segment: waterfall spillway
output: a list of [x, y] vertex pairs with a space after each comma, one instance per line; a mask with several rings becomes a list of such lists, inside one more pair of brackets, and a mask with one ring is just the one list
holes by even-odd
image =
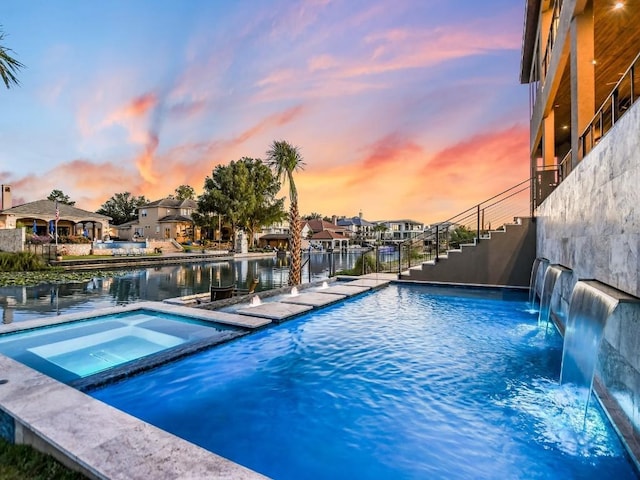
[[547, 265], [549, 262], [549, 260], [545, 258], [539, 257], [534, 260], [534, 262], [532, 266], [532, 270], [530, 279], [529, 296], [529, 305], [532, 310], [535, 306], [536, 292], [539, 273], [541, 265]]
[[593, 380], [599, 346], [607, 319], [619, 303], [617, 299], [608, 295], [594, 285], [596, 282], [579, 281], [574, 288], [571, 298], [569, 313], [565, 330], [561, 374], [561, 383], [571, 383], [590, 388]]
[[547, 326], [550, 319], [552, 303], [552, 301], [557, 281], [564, 272], [568, 272], [569, 270], [559, 265], [549, 265], [544, 273], [543, 282], [540, 298], [540, 307], [539, 311], [538, 324]]
[[599, 285], [606, 286], [594, 281], [579, 281], [574, 288], [571, 298], [569, 312], [565, 330], [561, 371], [560, 384], [569, 383], [575, 385], [584, 392], [585, 412], [585, 420], [593, 386], [593, 382], [600, 346], [607, 320], [618, 304], [618, 299], [606, 293]]

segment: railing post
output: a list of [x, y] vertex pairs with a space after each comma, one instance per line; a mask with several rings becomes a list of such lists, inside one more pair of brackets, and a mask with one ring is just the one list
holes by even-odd
[[480, 204], [478, 204], [477, 209], [477, 244], [480, 240]]
[[398, 279], [402, 278], [401, 277], [401, 247], [399, 243], [398, 248]]
[[434, 263], [437, 263], [439, 254], [439, 225], [436, 225], [435, 238], [435, 248], [436, 252], [435, 253]]

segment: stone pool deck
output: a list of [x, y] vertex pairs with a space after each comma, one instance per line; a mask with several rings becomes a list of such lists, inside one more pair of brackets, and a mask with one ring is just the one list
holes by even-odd
[[[195, 445], [92, 398], [78, 390], [49, 377], [0, 354], [0, 436], [11, 442], [28, 444], [55, 457], [70, 468], [80, 471], [92, 479], [120, 479], [124, 480], [171, 479], [189, 480], [210, 479], [249, 480], [268, 478], [253, 471]], [[330, 287], [301, 293], [297, 296], [263, 304], [262, 315], [232, 313], [154, 302], [143, 302], [93, 311], [33, 320], [0, 326], [0, 334], [138, 309], [145, 309], [190, 316], [201, 320], [223, 323], [252, 330], [268, 326], [274, 317], [278, 322], [290, 318], [282, 314], [289, 311], [294, 316], [306, 311], [336, 302], [344, 298], [388, 285], [395, 275], [374, 274], [365, 278], [348, 282], [333, 283]]]

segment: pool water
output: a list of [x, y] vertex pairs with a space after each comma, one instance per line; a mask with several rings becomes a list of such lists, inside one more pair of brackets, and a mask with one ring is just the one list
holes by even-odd
[[310, 314], [89, 393], [94, 397], [274, 479], [436, 479], [637, 478], [622, 445], [596, 402], [592, 402], [583, 430], [583, 405], [577, 404], [578, 393], [558, 383], [563, 341], [555, 331], [538, 328], [536, 315], [527, 312], [527, 298], [483, 298], [470, 291], [394, 285]]
[[68, 382], [93, 375], [190, 342], [224, 336], [237, 329], [210, 322], [196, 320], [186, 317], [141, 309], [134, 311], [102, 316], [87, 320], [61, 324], [0, 336], [0, 353], [10, 357], [63, 382]]

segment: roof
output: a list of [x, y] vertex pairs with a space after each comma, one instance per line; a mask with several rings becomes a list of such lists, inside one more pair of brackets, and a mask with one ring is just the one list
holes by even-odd
[[526, 6], [524, 22], [524, 27], [522, 45], [521, 67], [520, 78], [520, 83], [523, 84], [529, 83], [534, 52], [535, 51], [538, 22], [541, 0], [526, 0]]
[[334, 239], [347, 240], [349, 239], [342, 234], [327, 230], [323, 230], [312, 235], [310, 240], [330, 240]]
[[314, 232], [320, 232], [325, 230], [340, 231], [345, 230], [337, 225], [323, 220], [317, 219], [313, 220], [308, 220], [307, 223], [310, 229]]
[[[4, 215], [9, 215], [19, 217], [26, 217], [37, 218], [45, 220], [54, 220], [56, 212], [56, 202], [46, 199], [27, 203], [3, 210], [0, 213]], [[104, 215], [82, 209], [59, 202], [57, 204], [60, 218], [78, 223], [85, 221], [97, 221], [103, 223], [108, 223], [112, 218]]]
[[391, 223], [409, 223], [422, 225], [425, 223], [423, 222], [417, 221], [409, 219], [393, 219], [389, 220], [382, 220], [374, 222], [374, 223], [378, 224]]
[[193, 219], [189, 217], [182, 215], [176, 214], [178, 215], [168, 215], [163, 217], [158, 220], [158, 222], [182, 222], [193, 223]]
[[337, 220], [337, 225], [340, 226], [348, 226], [352, 225], [361, 226], [373, 226], [374, 224], [363, 219], [358, 216], [353, 216], [355, 217], [341, 219]]
[[189, 199], [181, 200], [167, 197], [162, 199], [147, 203], [137, 208], [159, 207], [176, 208], [186, 208], [197, 209], [197, 202], [193, 200]]

